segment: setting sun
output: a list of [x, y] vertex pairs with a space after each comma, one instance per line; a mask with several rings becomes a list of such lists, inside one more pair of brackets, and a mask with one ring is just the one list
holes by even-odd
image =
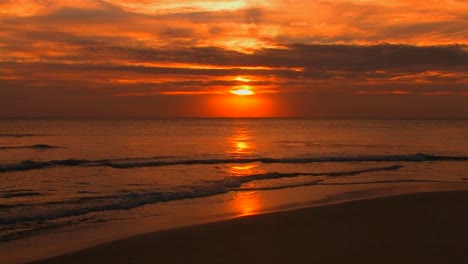
[[424, 263], [429, 262], [468, 263], [466, 240], [468, 232], [468, 65], [468, 0], [44, 0], [0, 0], [0, 263], [168, 263], [322, 263], [361, 262]]
[[244, 87], [231, 90], [230, 89], [230, 93], [234, 94], [235, 95], [246, 96], [256, 94], [248, 87], [246, 86]]

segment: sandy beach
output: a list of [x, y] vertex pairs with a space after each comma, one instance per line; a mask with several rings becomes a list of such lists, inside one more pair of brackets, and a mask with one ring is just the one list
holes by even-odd
[[157, 232], [119, 240], [72, 253], [31, 263], [41, 264], [66, 263], [243, 263], [468, 263], [468, 209], [468, 191], [421, 193], [359, 201], [273, 213], [243, 217], [230, 220]]

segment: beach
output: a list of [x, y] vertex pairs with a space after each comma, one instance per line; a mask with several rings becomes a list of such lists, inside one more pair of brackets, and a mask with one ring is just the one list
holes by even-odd
[[[439, 192], [468, 190], [468, 151], [468, 121], [463, 119], [444, 120], [288, 119], [201, 119], [115, 119], [98, 120], [84, 119], [0, 120], [0, 264], [17, 264], [41, 260], [52, 263], [203, 263], [259, 263], [343, 262], [348, 259], [377, 262], [407, 259], [425, 256], [433, 261], [452, 257], [460, 259], [466, 218], [463, 214], [466, 194]], [[427, 193], [418, 195], [398, 196], [411, 193]]]
[[334, 1], [238, 0], [85, 0], [0, 0], [0, 264], [59, 264], [272, 263], [357, 263], [361, 264], [410, 263], [468, 263], [468, 39], [467, 28], [468, 0], [432, 1], [426, 6], [420, 1], [389, 1], [339, 0]]
[[468, 191], [420, 193], [349, 202], [337, 204], [242, 217], [229, 220], [150, 233], [115, 241], [72, 253], [31, 263], [38, 264], [69, 263], [262, 263], [467, 263], [468, 212], [466, 208], [468, 201]]

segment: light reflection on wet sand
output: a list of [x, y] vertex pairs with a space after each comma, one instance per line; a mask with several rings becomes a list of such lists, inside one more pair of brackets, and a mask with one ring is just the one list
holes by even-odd
[[253, 191], [251, 192], [238, 192], [234, 195], [233, 200], [233, 206], [236, 212], [238, 212], [240, 216], [245, 216], [254, 214], [260, 212], [262, 208], [262, 201], [261, 196], [257, 191]]

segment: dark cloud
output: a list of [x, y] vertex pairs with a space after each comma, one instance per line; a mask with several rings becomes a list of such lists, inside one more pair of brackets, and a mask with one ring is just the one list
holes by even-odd
[[249, 24], [254, 23], [252, 24], [257, 24], [261, 23], [262, 19], [263, 12], [262, 9], [258, 8], [253, 8], [245, 10], [245, 18], [246, 16], [245, 22]]
[[[389, 94], [393, 91], [418, 94], [443, 91], [459, 94], [468, 91], [467, 79], [468, 61], [466, 46], [459, 45], [426, 47], [395, 45], [357, 46], [332, 45], [293, 45], [286, 50], [274, 49], [264, 50], [251, 55], [215, 48], [159, 49], [108, 47], [89, 47], [84, 50], [81, 58], [76, 57], [74, 63], [46, 62], [26, 63], [0, 62], [0, 69], [9, 70], [14, 78], [0, 79], [0, 86], [37, 89], [37, 87], [58, 87], [54, 94], [67, 93], [71, 90], [76, 90], [82, 93], [96, 93], [95, 88], [104, 89], [99, 91], [106, 94], [139, 92], [143, 93], [179, 91], [189, 92], [222, 90], [227, 91], [238, 85], [250, 85], [258, 89], [277, 90], [283, 92], [295, 92], [320, 93], [324, 91], [333, 91], [346, 94]], [[255, 79], [247, 84], [233, 80], [234, 76], [250, 76]], [[131, 82], [117, 83], [114, 79], [127, 79]], [[178, 67], [164, 66], [171, 63], [179, 63]], [[204, 67], [190, 67], [194, 64], [204, 64]], [[150, 65], [137, 65], [144, 62]]]
[[85, 50], [96, 54], [104, 59], [108, 57], [120, 58], [132, 61], [189, 63], [236, 67], [249, 67], [260, 66], [278, 68], [278, 67], [303, 68], [310, 70], [358, 71], [359, 72], [368, 71], [385, 70], [417, 72], [427, 70], [455, 70], [459, 69], [463, 70], [468, 68], [468, 45], [434, 46], [426, 46], [420, 47], [416, 46], [383, 44], [371, 46], [343, 45], [292, 45], [285, 49], [267, 49], [251, 54], [245, 54], [213, 47], [173, 49], [169, 47], [158, 49], [119, 47], [89, 47]]
[[[76, 71], [121, 71], [168, 75], [195, 75], [218, 76], [237, 74], [272, 75], [287, 78], [297, 78], [330, 79], [339, 76], [349, 79], [354, 78], [389, 78], [430, 71], [443, 72], [453, 72], [455, 75], [442, 75], [424, 76], [431, 81], [455, 81], [461, 78], [457, 75], [468, 71], [468, 57], [467, 46], [460, 45], [424, 47], [397, 45], [358, 46], [340, 45], [294, 45], [285, 50], [281, 49], [268, 49], [250, 55], [211, 47], [178, 49], [164, 48], [160, 49], [99, 46], [86, 47], [73, 57], [67, 57], [67, 59], [76, 59], [74, 63], [63, 65], [57, 60], [53, 63], [39, 65], [60, 69], [68, 69]], [[164, 67], [164, 63], [170, 63], [206, 65], [206, 68], [177, 67]], [[130, 65], [130, 63], [158, 63], [162, 66], [142, 66]], [[12, 67], [19, 69], [22, 64], [4, 64], [4, 67]], [[271, 69], [251, 69], [247, 67], [266, 67]], [[43, 61], [47, 62], [47, 56], [43, 55]], [[31, 70], [28, 65], [24, 63], [24, 67]]]
[[187, 28], [179, 27], [164, 27], [159, 34], [161, 37], [178, 38], [190, 37], [194, 37], [195, 33], [193, 29], [186, 27]]
[[[381, 30], [379, 35], [387, 38], [391, 38], [395, 36], [406, 38], [413, 38], [418, 35], [424, 35], [428, 36], [433, 35], [443, 35], [447, 36], [454, 35], [456, 36], [460, 34], [466, 33], [466, 28], [468, 25], [468, 23], [460, 23], [460, 20], [450, 20], [448, 21], [426, 22], [415, 22], [411, 24], [399, 25], [393, 25], [385, 28]], [[468, 21], [468, 15], [461, 19]]]
[[243, 9], [227, 11], [228, 10], [216, 11], [206, 11], [186, 12], [174, 13], [158, 15], [151, 15], [152, 18], [156, 20], [174, 20], [187, 21], [198, 24], [205, 23], [223, 23], [230, 22], [228, 23], [249, 24], [253, 23], [256, 24], [261, 23], [265, 18], [263, 9], [259, 8], [250, 8], [246, 9]]

